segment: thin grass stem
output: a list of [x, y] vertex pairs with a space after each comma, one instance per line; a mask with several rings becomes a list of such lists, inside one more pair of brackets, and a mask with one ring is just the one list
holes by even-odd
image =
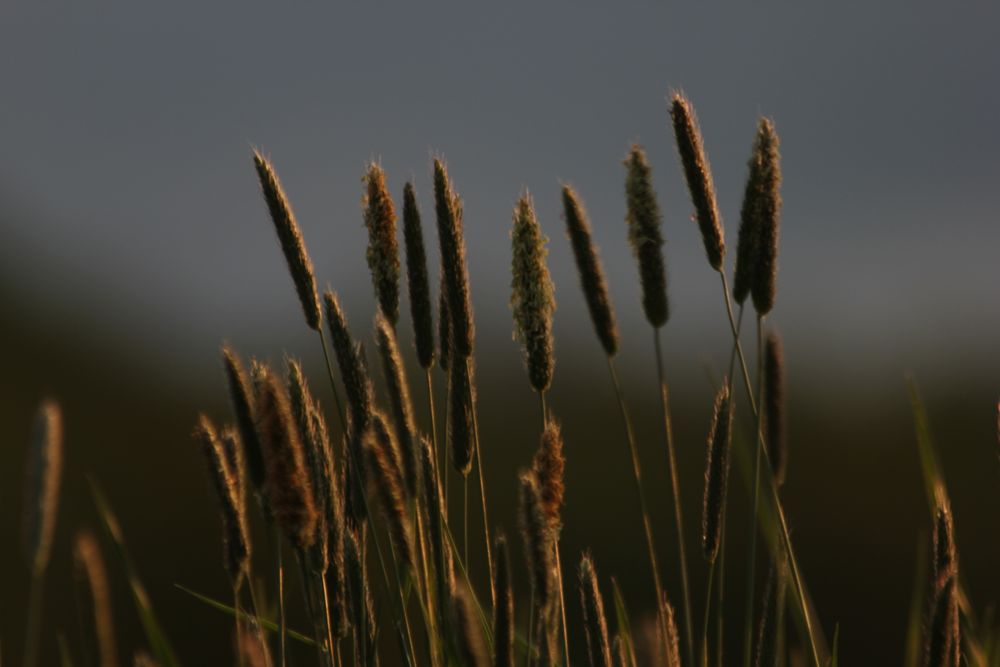
[[670, 416], [668, 390], [666, 382], [659, 328], [653, 327], [655, 353], [657, 361], [660, 399], [672, 492], [674, 503], [674, 509], [678, 538], [678, 546], [685, 619], [685, 634], [688, 664], [694, 664], [694, 650], [691, 607], [682, 514], [675, 450]]
[[[468, 383], [469, 401], [471, 408], [476, 461], [478, 473], [482, 508], [483, 524], [488, 571], [491, 596], [491, 606], [495, 606], [496, 602], [495, 584], [492, 577], [493, 567], [492, 549], [490, 535], [486, 492], [479, 432], [477, 411], [473, 394], [472, 383]], [[467, 357], [465, 362], [469, 367], [469, 377], [472, 378], [471, 357]]]
[[710, 614], [712, 602], [713, 585], [718, 563], [718, 559], [709, 565], [705, 606], [700, 647], [701, 655], [701, 659], [700, 663], [703, 667], [707, 667], [709, 663], [708, 639], [711, 614]]
[[244, 656], [242, 635], [241, 622], [241, 612], [240, 597], [239, 593], [240, 587], [239, 583], [234, 582], [233, 589], [234, 611], [236, 642], [236, 650], [238, 667], [244, 667]]
[[[633, 430], [618, 377], [613, 356], [606, 356], [610, 376], [615, 392], [630, 452], [637, 494], [641, 510], [648, 554], [652, 573], [657, 600], [663, 600], [663, 587], [660, 577], [651, 522], [641, 478], [641, 466]], [[660, 610], [661, 606], [658, 602], [657, 607], [657, 614], [663, 636], [666, 637], [666, 626]]]
[[[755, 451], [753, 473], [753, 486], [751, 506], [751, 529], [748, 543], [747, 566], [747, 594], [745, 603], [744, 654], [744, 667], [750, 667], [753, 650], [753, 629], [755, 625], [753, 616], [756, 560], [756, 544], [757, 530], [756, 523], [760, 502], [760, 481], [761, 451], [764, 447], [756, 446]], [[761, 371], [763, 360], [763, 315], [758, 315], [756, 322], [757, 374], [758, 383], [757, 396], [762, 396], [763, 375]], [[761, 428], [762, 409], [756, 412], [756, 424], [755, 429], [759, 432]]]

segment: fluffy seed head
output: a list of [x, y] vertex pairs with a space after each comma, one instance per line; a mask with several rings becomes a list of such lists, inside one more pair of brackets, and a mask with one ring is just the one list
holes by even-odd
[[422, 368], [428, 369], [433, 365], [435, 353], [433, 332], [432, 299], [430, 291], [427, 262], [420, 215], [413, 184], [408, 181], [404, 187], [404, 203], [403, 207], [404, 237], [411, 314], [414, 330], [414, 340], [418, 360]]
[[761, 199], [761, 192], [763, 173], [762, 156], [757, 149], [756, 139], [748, 163], [748, 170], [743, 199], [741, 207], [737, 250], [732, 291], [734, 299], [742, 305], [750, 294], [760, 234], [760, 226], [759, 203]]
[[530, 195], [525, 192], [514, 207], [512, 233], [512, 291], [510, 303], [514, 319], [514, 338], [524, 345], [524, 356], [532, 386], [537, 391], [542, 392], [550, 387], [554, 365], [552, 318], [555, 307], [554, 289], [545, 260], [547, 254], [546, 239], [537, 220]]
[[419, 465], [416, 440], [417, 436], [409, 390], [402, 359], [398, 347], [395, 331], [383, 314], [378, 312], [375, 323], [375, 335], [390, 403], [396, 439], [399, 444], [407, 490], [410, 497], [416, 497], [418, 490]]
[[442, 265], [440, 276], [439, 317], [439, 362], [440, 366], [443, 371], [448, 371], [452, 349], [452, 329], [447, 294], [447, 286], [445, 280], [445, 273]]
[[[243, 499], [243, 492], [240, 487], [240, 474], [229, 452], [234, 450], [227, 449], [211, 421], [202, 413], [198, 418], [193, 435], [201, 447], [207, 463], [209, 472], [220, 506], [223, 528], [224, 563], [226, 570], [234, 584], [238, 585], [248, 573], [250, 552], [250, 544]], [[236, 433], [230, 433], [227, 437], [234, 438]]]
[[591, 667], [612, 667], [612, 662], [604, 604], [598, 583], [596, 572], [590, 554], [585, 552], [582, 557], [579, 570], [581, 602]]
[[344, 385], [353, 428], [361, 432], [366, 430], [371, 420], [373, 399], [371, 384], [366, 366], [362, 346], [355, 344], [348, 328], [346, 317], [335, 293], [327, 289], [324, 293], [324, 300], [328, 323], [332, 339], [332, 345]]
[[565, 488], [564, 481], [565, 460], [560, 425], [550, 417], [540, 438], [540, 446], [534, 457], [532, 469], [538, 481], [542, 500], [542, 508], [550, 530], [556, 533], [561, 529], [561, 510], [564, 503]]
[[762, 603], [762, 607], [758, 624], [754, 657], [754, 667], [778, 667], [781, 655], [780, 650], [781, 629], [784, 624], [785, 599], [787, 576], [787, 564], [783, 551], [778, 560], [772, 563]]
[[369, 164], [364, 179], [366, 191], [362, 201], [365, 225], [368, 231], [369, 241], [366, 257], [371, 273], [377, 299], [381, 310], [394, 327], [397, 322], [399, 313], [399, 286], [400, 266], [396, 233], [396, 214], [394, 205], [387, 188], [385, 174], [381, 166], [373, 162]]
[[468, 667], [486, 667], [488, 662], [485, 643], [471, 594], [463, 582], [454, 587], [454, 591], [451, 600], [451, 612], [453, 625], [456, 630], [457, 647], [461, 665]]
[[933, 566], [931, 588], [930, 606], [925, 633], [925, 664], [929, 667], [958, 667], [961, 657], [961, 642], [959, 616], [958, 559], [954, 536], [954, 527], [949, 503], [943, 488], [939, 487], [936, 492], [935, 524], [933, 534]]
[[299, 297], [309, 327], [318, 331], [321, 317], [319, 302], [312, 265], [307, 253], [300, 229], [273, 166], [259, 151], [254, 150], [253, 159], [264, 198], [268, 208]]
[[447, 548], [443, 523], [443, 506], [441, 489], [433, 449], [428, 438], [422, 436], [420, 444], [420, 455], [422, 472], [423, 496], [421, 505], [427, 517], [429, 539], [433, 556], [433, 562], [437, 569], [438, 593], [442, 597], [450, 589], [451, 575], [450, 553]]
[[781, 180], [780, 157], [778, 150], [779, 141], [772, 122], [768, 119], [762, 118], [759, 123], [755, 152], [759, 154], [760, 174], [757, 185], [755, 213], [759, 220], [751, 287], [751, 293], [756, 311], [761, 315], [769, 313], [773, 307], [776, 293], [777, 261], [779, 238], [779, 225], [781, 204], [780, 187]]
[[662, 610], [666, 625], [667, 630], [667, 634], [665, 643], [667, 648], [665, 667], [681, 667], [680, 651], [679, 646], [679, 634], [676, 622], [676, 615], [673, 607], [667, 599], [663, 599]]
[[784, 483], [787, 467], [787, 443], [785, 433], [785, 375], [783, 350], [781, 340], [778, 334], [772, 330], [765, 341], [764, 368], [764, 391], [763, 398], [765, 434], [769, 457], [774, 473], [775, 481], [779, 486]]
[[26, 561], [36, 576], [45, 570], [48, 563], [55, 527], [63, 460], [63, 432], [61, 411], [56, 401], [44, 400], [37, 414], [26, 467], [24, 505], [23, 544]]
[[259, 494], [264, 483], [265, 475], [263, 456], [255, 425], [254, 402], [253, 389], [239, 357], [231, 347], [224, 345], [222, 349], [224, 370], [233, 413], [237, 426], [251, 484]]
[[536, 608], [542, 610], [547, 609], [553, 598], [555, 571], [553, 547], [555, 543], [554, 536], [549, 519], [545, 511], [541, 488], [534, 470], [521, 471], [519, 478], [519, 520], [528, 568], [535, 597]]
[[603, 348], [608, 356], [614, 356], [618, 348], [618, 334], [616, 322], [603, 271], [596, 247], [592, 240], [590, 226], [585, 209], [577, 194], [569, 185], [563, 185], [562, 190], [564, 216], [580, 279], [581, 284], [595, 330]]
[[708, 439], [708, 452], [705, 479], [705, 488], [703, 506], [702, 543], [704, 556], [709, 563], [714, 562], [718, 552], [728, 483], [729, 463], [729, 454], [731, 439], [731, 419], [730, 396], [727, 381], [724, 379], [715, 399], [714, 411]]
[[494, 543], [494, 553], [496, 557], [494, 569], [494, 588], [497, 598], [494, 610], [493, 628], [494, 662], [494, 667], [514, 667], [514, 649], [515, 627], [514, 604], [511, 580], [509, 557], [506, 537], [501, 533], [496, 536]]
[[473, 430], [475, 403], [475, 392], [470, 359], [458, 357], [453, 360], [450, 366], [448, 396], [449, 401], [448, 422], [448, 435], [451, 445], [452, 463], [456, 471], [464, 475], [470, 473], [474, 451]]
[[725, 246], [720, 216], [717, 207], [712, 175], [704, 148], [701, 134], [694, 111], [690, 102], [682, 93], [676, 92], [672, 97], [670, 113], [678, 151], [698, 223], [709, 262], [713, 269], [721, 272], [725, 253]]
[[265, 481], [264, 490], [276, 520], [294, 546], [303, 550], [311, 546], [315, 540], [317, 524], [317, 508], [309, 479], [304, 448], [295, 423], [287, 395], [274, 373], [269, 368], [263, 367], [258, 384], [256, 409], [258, 436], [262, 445], [265, 470]]
[[661, 327], [666, 323], [669, 314], [666, 290], [666, 274], [662, 246], [664, 242], [661, 230], [661, 216], [651, 178], [651, 168], [642, 149], [637, 145], [633, 145], [625, 161], [626, 171], [626, 188], [627, 211], [626, 220], [629, 232], [629, 239], [639, 267], [643, 306], [647, 320], [655, 327]]
[[441, 160], [436, 158], [434, 162], [434, 192], [439, 242], [454, 346], [460, 356], [467, 357], [472, 354], [474, 335], [472, 308], [466, 262], [463, 223], [463, 212], [460, 198], [452, 189], [446, 168]]
[[410, 569], [416, 565], [413, 538], [403, 485], [402, 472], [399, 467], [398, 454], [394, 440], [381, 415], [376, 414], [372, 427], [364, 444], [367, 468], [375, 487], [382, 511], [389, 528], [390, 535], [403, 563]]
[[105, 565], [97, 539], [89, 530], [79, 531], [74, 540], [73, 553], [77, 576], [86, 583], [92, 599], [94, 628], [100, 667], [114, 667], [117, 663], [117, 653], [110, 592]]

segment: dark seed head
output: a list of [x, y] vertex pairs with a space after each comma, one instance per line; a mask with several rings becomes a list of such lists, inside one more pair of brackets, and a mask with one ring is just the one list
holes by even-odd
[[307, 253], [300, 229], [273, 166], [259, 151], [254, 150], [253, 158], [263, 195], [268, 208], [304, 311], [308, 326], [319, 331], [321, 316], [313, 269]]
[[637, 145], [633, 145], [625, 161], [627, 175], [625, 185], [627, 205], [626, 221], [628, 226], [630, 243], [639, 265], [643, 307], [647, 320], [655, 327], [661, 327], [666, 323], [669, 314], [666, 290], [666, 274], [662, 246], [664, 242], [661, 230], [661, 215], [652, 183], [651, 168], [642, 149]]
[[529, 195], [525, 192], [514, 207], [512, 233], [512, 291], [510, 303], [514, 318], [514, 338], [524, 345], [524, 356], [532, 386], [536, 391], [543, 392], [550, 387], [554, 365], [552, 318], [555, 308], [554, 289], [545, 260], [547, 253], [546, 238], [542, 233]]
[[784, 483], [787, 467], [787, 443], [785, 435], [785, 375], [783, 349], [779, 335], [772, 331], [766, 339], [764, 361], [764, 384], [763, 405], [765, 412], [764, 426], [769, 458], [774, 473], [775, 481], [779, 486]]
[[493, 625], [494, 663], [495, 667], [514, 667], [514, 649], [515, 627], [514, 604], [511, 580], [509, 556], [506, 537], [501, 533], [496, 536], [494, 543], [494, 553], [496, 557], [494, 572], [494, 588], [497, 597], [494, 613]]
[[715, 400], [713, 416], [708, 439], [708, 453], [705, 477], [705, 489], [703, 507], [702, 544], [705, 557], [709, 563], [714, 563], [719, 547], [728, 481], [730, 444], [731, 440], [731, 419], [730, 396], [727, 382], [725, 378]]
[[618, 348], [618, 332], [614, 314], [597, 249], [592, 240], [590, 226], [585, 209], [574, 190], [565, 184], [562, 188], [564, 216], [582, 287], [594, 327], [603, 348], [608, 356], [614, 356]]
[[564, 503], [565, 488], [564, 481], [565, 459], [563, 452], [563, 441], [559, 424], [550, 417], [540, 438], [540, 446], [535, 455], [533, 462], [533, 470], [539, 484], [542, 500], [542, 507], [550, 530], [556, 533], [561, 529], [561, 510]]
[[364, 179], [366, 191], [362, 201], [365, 225], [368, 231], [369, 243], [366, 256], [380, 309], [393, 326], [397, 324], [399, 312], [399, 284], [400, 266], [396, 233], [396, 211], [386, 184], [385, 174], [381, 166], [372, 162], [368, 167]]
[[328, 290], [323, 293], [329, 329], [331, 333], [333, 349], [343, 381], [353, 428], [361, 432], [366, 430], [371, 420], [373, 399], [371, 385], [364, 357], [363, 350], [359, 344], [355, 344], [347, 325], [346, 317], [334, 292]]
[[759, 218], [757, 240], [751, 286], [751, 293], [755, 308], [760, 315], [768, 314], [773, 309], [776, 293], [777, 261], [779, 238], [779, 225], [781, 204], [780, 187], [781, 180], [780, 157], [778, 150], [779, 141], [772, 122], [768, 119], [762, 118], [759, 124], [755, 152], [759, 153], [760, 169], [755, 216]]
[[252, 385], [247, 376], [240, 358], [230, 346], [224, 345], [222, 349], [224, 369], [233, 413], [244, 453], [250, 481], [258, 497], [263, 486], [265, 478], [263, 456], [255, 425], [254, 405], [255, 401]]
[[396, 439], [399, 444], [408, 495], [413, 497], [417, 496], [419, 472], [417, 447], [416, 440], [417, 436], [409, 390], [402, 359], [398, 347], [395, 331], [382, 313], [376, 314], [375, 335], [390, 403]]
[[600, 590], [596, 573], [590, 553], [584, 553], [581, 561], [579, 570], [581, 603], [583, 611], [584, 623], [591, 667], [612, 667], [612, 659], [603, 599]]
[[688, 187], [695, 210], [695, 217], [699, 225], [709, 263], [717, 271], [722, 271], [725, 254], [725, 246], [720, 216], [717, 207], [712, 175], [704, 148], [701, 134], [694, 111], [690, 102], [681, 92], [675, 92], [672, 98], [670, 113], [678, 151]]
[[422, 368], [428, 369], [433, 365], [435, 352], [433, 331], [432, 300], [430, 291], [427, 262], [420, 216], [413, 184], [408, 182], [404, 188], [404, 204], [403, 208], [404, 236], [411, 313], [414, 330], [414, 340], [418, 360]]
[[537, 476], [532, 469], [519, 473], [519, 515], [520, 525], [536, 608], [540, 610], [546, 610], [552, 601], [555, 582], [554, 545], [555, 536], [544, 507], [542, 492]]
[[405, 566], [412, 569], [416, 564], [412, 530], [406, 500], [406, 493], [403, 486], [403, 474], [400, 468], [397, 445], [383, 418], [377, 412], [364, 446], [367, 470], [374, 484], [383, 514], [389, 527], [389, 532], [396, 550]]
[[474, 453], [473, 426], [475, 403], [475, 392], [471, 366], [471, 359], [459, 358], [452, 359], [449, 374], [449, 388], [448, 435], [451, 445], [452, 463], [456, 471], [464, 475], [470, 472]]
[[463, 225], [463, 212], [460, 198], [453, 192], [446, 168], [440, 159], [434, 159], [434, 190], [439, 242], [454, 346], [460, 356], [467, 357], [472, 354], [474, 335], [472, 308], [465, 254], [465, 245]]
[[444, 269], [442, 267], [441, 272], [439, 306], [439, 362], [440, 366], [443, 371], [448, 371], [450, 363], [452, 348], [452, 331]]
[[55, 527], [63, 460], [63, 431], [61, 411], [57, 403], [47, 399], [41, 405], [37, 414], [26, 467], [24, 504], [23, 542], [25, 558], [35, 576], [44, 571], [48, 564]]

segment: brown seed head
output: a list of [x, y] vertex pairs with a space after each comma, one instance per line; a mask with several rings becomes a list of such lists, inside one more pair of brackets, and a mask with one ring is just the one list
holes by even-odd
[[731, 440], [731, 409], [728, 382], [724, 379], [715, 399], [714, 411], [708, 439], [708, 452], [705, 479], [705, 488], [703, 506], [702, 543], [704, 556], [709, 563], [714, 563], [719, 548], [728, 482], [729, 465], [729, 455]]
[[596, 572], [590, 554], [585, 552], [582, 557], [579, 570], [581, 603], [583, 611], [584, 623], [591, 667], [612, 667], [612, 660], [604, 604], [598, 583]]
[[364, 179], [366, 191], [362, 201], [365, 225], [368, 231], [369, 243], [366, 256], [380, 309], [393, 326], [397, 324], [399, 312], [399, 286], [400, 266], [396, 233], [396, 212], [386, 184], [385, 174], [381, 166], [373, 162], [369, 164]]
[[554, 548], [555, 536], [545, 510], [541, 487], [533, 469], [519, 473], [519, 511], [520, 527], [525, 548], [525, 553], [537, 610], [547, 610], [552, 601], [555, 582]]
[[440, 366], [443, 371], [448, 371], [452, 348], [452, 331], [447, 294], [447, 287], [445, 281], [445, 273], [442, 265], [440, 273], [439, 312], [439, 362]]
[[334, 292], [327, 290], [324, 294], [324, 302], [335, 355], [344, 385], [351, 419], [354, 428], [360, 431], [366, 430], [371, 420], [373, 399], [371, 384], [367, 370], [362, 347], [355, 344], [348, 328], [346, 317]]
[[763, 406], [765, 411], [764, 424], [768, 453], [776, 482], [779, 486], [783, 484], [786, 476], [788, 454], [785, 433], [785, 375], [783, 350], [780, 336], [772, 330], [765, 341], [764, 370], [764, 383]]
[[665, 644], [667, 648], [665, 667], [681, 667], [681, 663], [679, 645], [679, 634], [676, 622], [676, 615], [673, 607], [664, 595], [662, 606], [662, 611], [665, 621], [667, 629], [667, 634]]
[[460, 356], [467, 357], [473, 353], [474, 328], [466, 258], [463, 225], [463, 212], [460, 198], [452, 189], [446, 168], [440, 159], [434, 158], [434, 190], [439, 242], [454, 346]]
[[642, 149], [637, 145], [633, 145], [625, 161], [627, 174], [625, 186], [627, 205], [626, 221], [628, 226], [630, 243], [639, 265], [643, 307], [647, 320], [655, 327], [661, 327], [666, 323], [669, 314], [666, 290], [666, 274], [662, 246], [664, 242], [661, 230], [661, 215], [652, 183], [651, 168]]
[[63, 460], [63, 431], [61, 411], [56, 401], [44, 400], [40, 406], [36, 417], [33, 436], [27, 459], [25, 478], [23, 544], [26, 560], [35, 577], [44, 571], [48, 563], [56, 520]]
[[398, 450], [392, 434], [381, 415], [377, 413], [364, 445], [367, 469], [373, 481], [383, 514], [388, 525], [390, 535], [403, 563], [409, 568], [415, 568], [415, 555], [412, 531], [398, 455]]
[[687, 98], [680, 92], [675, 92], [672, 97], [670, 113], [678, 151], [688, 187], [695, 210], [695, 217], [699, 225], [708, 260], [713, 269], [721, 272], [725, 255], [725, 246], [720, 216], [717, 207], [712, 175], [704, 148], [701, 134], [693, 107]]
[[263, 456], [255, 425], [254, 405], [255, 401], [253, 389], [238, 355], [230, 346], [224, 345], [222, 349], [224, 369], [233, 413], [239, 433], [251, 484], [258, 495], [264, 483], [265, 475]]
[[97, 539], [90, 531], [84, 530], [76, 534], [73, 550], [74, 560], [78, 577], [85, 582], [90, 593], [93, 604], [93, 612], [94, 630], [100, 667], [114, 667], [117, 663], [117, 653], [110, 592], [106, 570]]
[[414, 330], [414, 340], [418, 360], [422, 368], [428, 369], [433, 365], [435, 353], [433, 332], [432, 299], [430, 291], [427, 263], [421, 221], [414, 188], [412, 183], [407, 182], [404, 188], [404, 204], [403, 208], [404, 236], [411, 314]]
[[470, 473], [474, 452], [473, 427], [475, 404], [475, 393], [471, 358], [458, 357], [452, 360], [449, 372], [449, 388], [448, 435], [451, 445], [452, 463], [456, 471], [464, 475]]
[[298, 224], [272, 165], [256, 148], [253, 153], [253, 159], [264, 198], [267, 205], [304, 311], [308, 327], [319, 331], [321, 315], [313, 270]]
[[468, 667], [487, 667], [488, 661], [485, 644], [480, 624], [475, 611], [475, 605], [470, 592], [464, 583], [460, 583], [455, 586], [451, 600], [451, 615], [456, 637], [457, 650], [461, 665]]
[[534, 457], [532, 468], [540, 487], [542, 506], [550, 530], [556, 533], [561, 529], [561, 512], [564, 502], [565, 489], [564, 480], [565, 461], [560, 425], [552, 418], [548, 419], [540, 440], [540, 446]]
[[263, 367], [258, 384], [256, 409], [258, 437], [262, 446], [266, 474], [264, 489], [277, 522], [295, 547], [304, 550], [315, 542], [317, 525], [317, 508], [309, 479], [304, 448], [294, 420], [288, 398], [280, 382], [271, 370]]
[[515, 659], [514, 654], [515, 623], [513, 594], [512, 589], [509, 556], [506, 538], [502, 533], [498, 533], [494, 542], [494, 553], [496, 557], [493, 576], [497, 600], [494, 608], [493, 629], [494, 659], [493, 663], [495, 667], [513, 667]]
[[760, 170], [755, 215], [759, 218], [758, 231], [752, 275], [751, 292], [755, 308], [760, 315], [768, 314], [773, 307], [776, 293], [777, 261], [779, 238], [779, 225], [781, 204], [780, 187], [781, 180], [780, 157], [778, 150], [779, 141], [772, 122], [768, 119], [762, 118], [759, 124], [755, 152], [759, 154]]
[[618, 334], [616, 322], [603, 271], [596, 247], [592, 240], [590, 226], [585, 209], [577, 194], [569, 185], [563, 185], [562, 190], [564, 216], [582, 287], [594, 327], [603, 348], [608, 356], [614, 356], [618, 348]]
[[758, 625], [754, 658], [754, 667], [776, 667], [780, 666], [782, 629], [784, 625], [784, 617], [787, 574], [787, 564], [783, 552], [777, 561], [772, 563], [764, 596]]
[[375, 322], [375, 335], [390, 403], [396, 439], [399, 445], [407, 491], [412, 498], [417, 496], [419, 482], [419, 469], [417, 447], [417, 434], [408, 384], [402, 359], [399, 350], [395, 331], [383, 315], [378, 312]]
[[512, 291], [510, 303], [514, 318], [514, 338], [524, 345], [524, 356], [532, 386], [536, 391], [543, 392], [551, 385], [554, 364], [552, 319], [555, 308], [554, 289], [545, 260], [547, 253], [545, 245], [547, 241], [537, 220], [530, 195], [525, 191], [514, 208], [511, 234], [512, 244]]

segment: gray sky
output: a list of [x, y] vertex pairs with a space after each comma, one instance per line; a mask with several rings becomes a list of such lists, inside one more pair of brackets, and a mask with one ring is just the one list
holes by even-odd
[[12, 307], [39, 326], [67, 323], [85, 328], [107, 323], [110, 340], [156, 345], [165, 368], [205, 364], [226, 336], [249, 346], [291, 344], [307, 334], [250, 166], [252, 144], [272, 157], [297, 212], [320, 278], [345, 294], [352, 318], [362, 326], [372, 315], [359, 201], [365, 160], [380, 158], [397, 198], [406, 179], [415, 178], [426, 223], [432, 222], [428, 167], [434, 151], [446, 156], [465, 205], [473, 290], [482, 332], [491, 324], [499, 342], [508, 339], [509, 210], [523, 187], [530, 188], [551, 242], [551, 264], [559, 301], [557, 332], [561, 346], [592, 339], [558, 209], [558, 181], [573, 182], [588, 204], [626, 337], [643, 335], [634, 269], [626, 242], [621, 160], [632, 140], [647, 147], [664, 211], [673, 316], [667, 334], [697, 362], [719, 355], [726, 337], [717, 280], [705, 262], [667, 125], [666, 94], [683, 87], [698, 111], [733, 250], [745, 165], [758, 113], [773, 116], [782, 139], [785, 200], [777, 320], [802, 364], [839, 363], [860, 351], [851, 370], [860, 374], [915, 366], [961, 364], [996, 374], [996, 355], [983, 357], [998, 335], [1000, 165], [997, 11], [995, 3], [691, 3], [603, 3], [597, 8], [557, 2], [392, 7], [361, 2], [339, 10], [248, 2], [228, 10], [190, 1], [164, 4], [102, 3], [101, 9], [4, 5], [0, 17], [0, 276], [17, 300]]

